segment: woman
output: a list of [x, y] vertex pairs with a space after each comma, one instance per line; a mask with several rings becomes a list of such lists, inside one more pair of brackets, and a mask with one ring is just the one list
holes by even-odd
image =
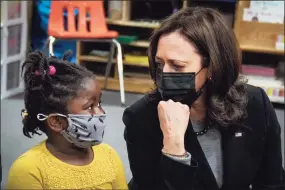
[[251, 187], [255, 190], [265, 189], [270, 190], [284, 189], [284, 172], [282, 165], [280, 127], [273, 107], [264, 91], [260, 88], [248, 85], [239, 78], [239, 70], [241, 63], [240, 52], [232, 29], [227, 27], [221, 15], [213, 9], [196, 7], [184, 9], [167, 18], [154, 33], [151, 39], [149, 50], [149, 56], [151, 76], [156, 86], [155, 90], [126, 109], [123, 116], [123, 121], [126, 127], [124, 136], [127, 143], [128, 152], [133, 179], [129, 185], [131, 190], [159, 190], [181, 190], [185, 189], [206, 190], [247, 190]]

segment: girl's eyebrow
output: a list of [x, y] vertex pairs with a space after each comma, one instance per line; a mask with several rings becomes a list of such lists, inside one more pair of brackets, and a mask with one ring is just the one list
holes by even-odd
[[89, 100], [84, 104], [83, 105], [84, 108], [90, 105], [91, 104], [91, 100]]
[[98, 101], [100, 101], [102, 96], [102, 92], [100, 92], [99, 97], [98, 99], [96, 95], [95, 97], [95, 95], [89, 98], [88, 100], [91, 101], [95, 101], [93, 100]]

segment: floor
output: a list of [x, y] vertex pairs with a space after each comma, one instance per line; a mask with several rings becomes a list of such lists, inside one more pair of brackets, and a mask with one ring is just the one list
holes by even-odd
[[[9, 99], [1, 100], [1, 140], [2, 170], [3, 181], [2, 188], [4, 187], [7, 179], [7, 175], [9, 168], [14, 160], [21, 154], [44, 139], [44, 136], [36, 136], [31, 139], [25, 137], [22, 133], [22, 127], [21, 123], [20, 110], [24, 107], [23, 100], [23, 95], [19, 95]], [[124, 126], [121, 119], [123, 114], [124, 108], [120, 106], [120, 97], [118, 92], [105, 91], [103, 94], [103, 104], [106, 111], [108, 115], [107, 118], [107, 123], [108, 127], [105, 136], [105, 142], [111, 145], [117, 151], [121, 158], [123, 162], [125, 168], [127, 179], [130, 180], [131, 178], [131, 173], [129, 167], [125, 142], [123, 138], [123, 134]], [[283, 130], [282, 135], [284, 137], [284, 105], [283, 107], [277, 106], [276, 111], [280, 124]], [[126, 94], [126, 106], [131, 105], [135, 101], [142, 97], [142, 95], [134, 94]], [[282, 143], [284, 146], [284, 138]]]

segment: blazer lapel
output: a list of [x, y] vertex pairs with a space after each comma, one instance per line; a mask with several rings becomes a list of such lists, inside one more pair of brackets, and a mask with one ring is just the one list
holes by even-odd
[[223, 189], [242, 189], [242, 187], [238, 187], [242, 184], [244, 185], [247, 184], [249, 186], [252, 181], [256, 171], [257, 171], [258, 163], [262, 160], [258, 156], [262, 150], [262, 144], [263, 139], [259, 135], [252, 132], [250, 128], [244, 127], [239, 127], [231, 126], [227, 129], [221, 130], [222, 136], [223, 161], [223, 170], [224, 168], [223, 175], [224, 173], [223, 180]]
[[196, 178], [198, 183], [197, 185], [202, 187], [203, 189], [208, 190], [217, 190], [219, 189], [214, 175], [211, 169], [203, 151], [197, 138], [196, 134], [193, 129], [191, 122], [189, 122], [188, 128], [185, 135], [185, 143], [186, 149], [191, 155], [192, 159], [194, 159], [199, 165], [196, 175]]

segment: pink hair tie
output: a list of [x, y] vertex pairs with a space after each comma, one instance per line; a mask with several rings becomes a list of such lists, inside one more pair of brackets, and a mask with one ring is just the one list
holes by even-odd
[[[47, 73], [51, 76], [55, 74], [56, 72], [56, 70], [54, 66], [49, 66], [49, 73]], [[35, 73], [38, 77], [39, 76], [42, 74], [37, 70], [36, 69]], [[44, 75], [45, 73], [47, 71], [44, 71]]]
[[49, 75], [51, 76], [55, 74], [56, 72], [56, 70], [54, 66], [49, 66]]

